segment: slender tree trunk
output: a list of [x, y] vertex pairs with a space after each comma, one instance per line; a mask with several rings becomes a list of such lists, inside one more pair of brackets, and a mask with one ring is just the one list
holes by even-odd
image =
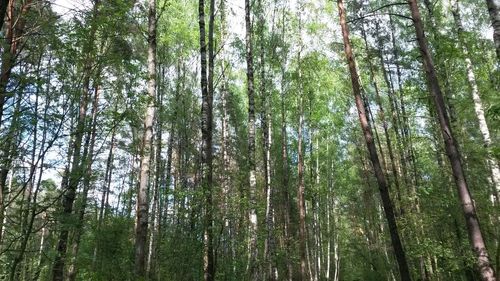
[[159, 198], [160, 196], [159, 191], [161, 167], [161, 136], [161, 131], [158, 127], [157, 133], [157, 141], [155, 149], [156, 149], [154, 158], [154, 162], [156, 167], [155, 176], [153, 186], [153, 203], [151, 209], [151, 223], [148, 249], [148, 253], [146, 267], [146, 274], [149, 279], [154, 279], [155, 273], [155, 269], [154, 265], [156, 257], [156, 244], [158, 237], [158, 228], [159, 216], [160, 212], [158, 211], [159, 205]]
[[271, 128], [268, 104], [268, 93], [266, 90], [266, 78], [265, 51], [265, 25], [264, 12], [262, 0], [259, 0], [258, 5], [259, 30], [260, 38], [259, 42], [260, 68], [260, 84], [261, 106], [261, 119], [263, 147], [264, 180], [265, 184], [266, 202], [266, 209], [265, 214], [267, 237], [266, 235], [264, 255], [267, 267], [267, 274], [264, 270], [263, 274], [267, 276], [266, 280], [276, 280], [276, 268], [274, 262], [275, 249], [274, 248], [274, 237], [273, 233], [274, 229], [274, 224], [273, 193], [271, 185], [271, 161], [270, 157], [271, 135]]
[[17, 95], [10, 125], [6, 134], [5, 139], [0, 145], [1, 149], [0, 170], [0, 244], [2, 246], [5, 220], [8, 218], [6, 214], [8, 211], [7, 207], [12, 203], [12, 200], [5, 198], [9, 193], [10, 188], [7, 188], [7, 180], [10, 170], [11, 172], [10, 179], [12, 180], [15, 171], [12, 168], [13, 161], [15, 160], [18, 153], [18, 149], [17, 144], [19, 140], [19, 134], [21, 111], [21, 104], [22, 96]]
[[477, 259], [477, 264], [482, 280], [487, 281], [492, 281], [496, 280], [494, 271], [490, 263], [489, 258], [483, 238], [475, 208], [465, 177], [460, 156], [454, 136], [452, 131], [443, 96], [438, 81], [432, 58], [428, 49], [418, 6], [416, 0], [409, 0], [410, 9], [415, 28], [419, 48], [423, 59], [423, 63], [430, 91], [433, 97], [445, 145], [445, 149], [451, 165], [460, 201], [462, 205], [468, 231], [470, 242]]
[[[233, 200], [230, 200], [234, 194], [230, 187], [230, 162], [229, 149], [230, 145], [229, 136], [229, 123], [228, 100], [230, 93], [228, 87], [228, 78], [226, 74], [229, 66], [229, 61], [227, 57], [227, 52], [226, 48], [222, 48], [221, 53], [221, 87], [220, 91], [221, 95], [221, 105], [222, 109], [221, 124], [221, 140], [222, 164], [221, 180], [222, 192], [222, 207], [221, 215], [224, 220], [224, 231], [221, 235], [227, 237], [224, 241], [223, 251], [224, 255], [230, 257], [233, 263], [228, 274], [230, 280], [235, 278], [236, 268], [234, 261], [235, 257], [235, 241], [234, 233], [235, 233], [233, 220], [230, 215]], [[225, 46], [228, 41], [228, 29], [226, 17], [226, 8], [225, 1], [220, 1], [220, 41], [222, 46]]]
[[[306, 220], [306, 209], [304, 193], [305, 193], [304, 172], [304, 163], [303, 140], [304, 115], [303, 110], [303, 94], [304, 96], [303, 88], [301, 63], [302, 41], [302, 15], [300, 10], [299, 12], [298, 18], [299, 22], [298, 24], [299, 30], [299, 47], [297, 60], [298, 62], [298, 81], [299, 85], [298, 96], [298, 111], [299, 116], [297, 142], [298, 140], [298, 162], [297, 166], [298, 172], [297, 205], [299, 218], [299, 245], [300, 267], [300, 280], [304, 281], [308, 279], [308, 269], [307, 232], [305, 218]], [[302, 9], [302, 4], [300, 1], [299, 6], [299, 10]]]
[[61, 229], [57, 244], [57, 251], [52, 270], [52, 275], [53, 281], [63, 281], [64, 269], [66, 261], [66, 254], [69, 231], [71, 228], [71, 221], [73, 209], [73, 204], [76, 197], [76, 191], [82, 176], [82, 171], [83, 165], [81, 159], [81, 149], [82, 141], [86, 125], [87, 109], [89, 98], [88, 96], [90, 79], [88, 71], [88, 64], [85, 71], [84, 84], [80, 99], [79, 113], [77, 122], [74, 133], [74, 137], [72, 151], [73, 154], [72, 159], [71, 170], [69, 173], [67, 186], [63, 186], [64, 190], [63, 200], [62, 198], [63, 218], [61, 221]]
[[288, 141], [286, 127], [285, 91], [285, 72], [284, 65], [282, 65], [281, 90], [281, 145], [282, 167], [282, 180], [283, 220], [285, 252], [286, 253], [285, 260], [286, 260], [287, 276], [289, 281], [293, 280], [293, 268], [290, 255], [292, 250], [291, 247], [291, 231], [290, 227], [291, 223], [291, 212], [289, 188], [289, 178], [288, 155]]
[[361, 89], [355, 61], [350, 42], [343, 0], [337, 0], [339, 12], [340, 22], [343, 37], [345, 52], [347, 58], [356, 105], [361, 126], [368, 150], [377, 181], [388, 225], [395, 256], [398, 263], [401, 280], [406, 281], [412, 280], [406, 259], [405, 252], [400, 237], [394, 213], [393, 205], [389, 194], [387, 181], [381, 167], [370, 127], [368, 121], [365, 108], [361, 96]]
[[[36, 197], [32, 201], [33, 181], [34, 173], [37, 169], [33, 164], [30, 169], [30, 179], [21, 187], [21, 191], [23, 194], [23, 199], [21, 202], [20, 210], [21, 228], [21, 246], [17, 249], [17, 254], [13, 260], [10, 271], [9, 280], [13, 281], [20, 278], [20, 273], [17, 269], [18, 265], [22, 262], [23, 258], [32, 230], [34, 217], [29, 220], [28, 215], [34, 212], [34, 208], [31, 208], [32, 204], [36, 204]], [[7, 148], [9, 155], [10, 165], [15, 154], [17, 144], [20, 137], [18, 132], [19, 128], [19, 123], [21, 115], [21, 102], [22, 98], [21, 94], [17, 94], [16, 103], [14, 111], [13, 118], [9, 131], [7, 143]], [[35, 124], [35, 128], [33, 134], [34, 144], [31, 163], [35, 163], [34, 159], [35, 157], [37, 130]], [[38, 108], [38, 92], [37, 95], [35, 108]], [[11, 182], [14, 175], [14, 171], [12, 171], [11, 178]], [[23, 206], [22, 201], [26, 201], [26, 206]], [[23, 200], [25, 196], [27, 200]]]
[[[106, 213], [107, 208], [106, 203], [107, 194], [109, 193], [110, 189], [112, 175], [113, 165], [113, 161], [114, 153], [113, 155], [115, 144], [115, 138], [116, 130], [113, 128], [110, 142], [110, 146], [108, 156], [106, 161], [106, 165], [104, 179], [104, 184], [101, 197], [97, 225], [96, 232], [99, 237], [100, 235], [101, 229]], [[100, 239], [97, 239], [94, 246], [92, 262], [92, 267], [95, 271], [96, 267], [96, 264], [101, 244]]]
[[148, 78], [147, 97], [148, 103], [144, 118], [143, 134], [141, 152], [140, 169], [136, 208], [136, 226], [135, 249], [135, 273], [138, 278], [147, 278], [145, 270], [146, 252], [146, 243], [148, 231], [148, 188], [150, 172], [150, 164], [153, 133], [153, 123], [155, 114], [156, 82], [156, 28], [157, 24], [156, 11], [156, 0], [148, 0]]
[[96, 136], [97, 118], [99, 91], [98, 86], [95, 85], [93, 105], [91, 115], [91, 130], [85, 145], [84, 152], [84, 160], [82, 164], [85, 164], [85, 169], [83, 177], [83, 190], [81, 196], [81, 200], [78, 212], [77, 223], [74, 232], [73, 244], [71, 248], [72, 253], [68, 271], [68, 281], [72, 281], [76, 280], [77, 271], [77, 267], [76, 263], [78, 255], [83, 228], [85, 211], [87, 204], [87, 198], [91, 183], [92, 169], [92, 165], [94, 157], [94, 149]]
[[[286, 276], [288, 281], [293, 280], [294, 273], [291, 258], [291, 238], [292, 236], [290, 227], [291, 225], [291, 211], [289, 187], [289, 178], [288, 155], [288, 142], [286, 126], [286, 109], [285, 105], [286, 85], [286, 63], [287, 57], [285, 52], [282, 58], [280, 69], [281, 67], [280, 103], [281, 101], [281, 147], [282, 169], [282, 180], [281, 178], [282, 190], [283, 228], [284, 246], [286, 269]], [[282, 13], [282, 25], [281, 38], [283, 42], [286, 42], [286, 10], [284, 6]]]
[[203, 257], [204, 277], [204, 281], [211, 281], [215, 279], [215, 271], [213, 241], [213, 204], [212, 200], [213, 174], [212, 128], [213, 124], [213, 93], [214, 87], [213, 83], [214, 69], [214, 47], [213, 36], [214, 30], [215, 0], [210, 0], [210, 7], [208, 39], [208, 82], [207, 79], [207, 47], [205, 43], [205, 7], [204, 0], [200, 0], [199, 5], [200, 50], [201, 60], [201, 82], [202, 96], [201, 119], [202, 141], [202, 184], [204, 199], [204, 253]]
[[248, 263], [247, 267], [248, 275], [251, 280], [258, 280], [258, 268], [257, 259], [258, 255], [257, 240], [257, 234], [258, 226], [256, 208], [257, 203], [256, 198], [256, 174], [255, 151], [255, 108], [254, 85], [254, 71], [252, 39], [252, 34], [253, 32], [251, 20], [251, 9], [250, 0], [245, 0], [245, 26], [246, 30], [245, 35], [247, 72], [246, 70], [247, 80], [248, 108], [248, 157], [249, 183], [249, 228]]
[[[29, 0], [22, 6], [18, 16], [16, 18], [14, 0], [10, 1], [3, 1], [0, 8], [4, 10], [3, 14], [7, 11], [5, 39], [6, 40], [1, 57], [0, 80], [0, 127], [1, 129], [4, 106], [10, 95], [7, 91], [8, 83], [10, 79], [11, 71], [14, 66], [16, 56], [17, 56], [21, 38], [24, 32], [25, 21], [25, 17], [31, 6], [31, 0]], [[6, 208], [5, 203], [6, 187], [7, 177], [12, 160], [13, 149], [8, 144], [13, 144], [11, 134], [8, 134], [7, 140], [5, 145], [6, 149], [3, 150], [0, 161], [1, 161], [0, 176], [0, 245], [1, 243], [4, 230], [3, 227], [4, 216]], [[12, 123], [9, 130], [13, 128], [15, 132], [17, 124]], [[2, 15], [0, 22], [4, 23], [4, 18]]]
[[[162, 216], [164, 221], [162, 223], [163, 228], [167, 225], [168, 217], [168, 205], [169, 201], [168, 196], [169, 195], [171, 191], [170, 192], [172, 173], [172, 158], [173, 154], [174, 136], [174, 132], [175, 134], [173, 123], [172, 124], [168, 140], [167, 157], [165, 167], [165, 195], [164, 193], [165, 199], [164, 206], [162, 206], [163, 210], [163, 214]], [[175, 207], [173, 203], [171, 208]], [[163, 230], [162, 228], [162, 232], [165, 232], [164, 228]], [[159, 236], [162, 238], [163, 240], [163, 236]]]

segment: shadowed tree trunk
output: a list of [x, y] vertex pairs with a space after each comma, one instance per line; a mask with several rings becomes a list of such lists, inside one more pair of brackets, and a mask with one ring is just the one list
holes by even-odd
[[203, 257], [204, 281], [212, 281], [215, 277], [215, 271], [213, 241], [213, 204], [212, 199], [213, 177], [213, 163], [212, 138], [213, 116], [213, 94], [214, 86], [213, 82], [214, 70], [214, 49], [213, 34], [214, 32], [215, 0], [210, 0], [208, 40], [208, 82], [207, 79], [207, 47], [205, 43], [205, 5], [204, 0], [199, 0], [199, 18], [200, 40], [201, 70], [201, 84], [202, 96], [201, 119], [202, 143], [202, 184], [204, 199], [204, 252]]

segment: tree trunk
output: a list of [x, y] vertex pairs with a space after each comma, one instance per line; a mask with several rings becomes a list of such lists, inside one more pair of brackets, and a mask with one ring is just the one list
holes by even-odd
[[345, 52], [347, 58], [356, 105], [361, 126], [372, 164], [378, 184], [384, 210], [388, 225], [395, 256], [398, 263], [401, 280], [406, 281], [412, 280], [411, 278], [403, 246], [400, 237], [394, 213], [393, 205], [389, 194], [387, 181], [381, 167], [373, 138], [372, 132], [367, 119], [366, 112], [361, 96], [361, 89], [355, 61], [350, 42], [343, 0], [337, 0]]
[[[301, 54], [303, 46], [301, 32], [302, 34], [302, 15], [300, 10], [299, 13], [298, 18], [299, 38], [298, 55], [297, 59], [298, 63], [298, 81], [299, 85], [298, 94], [298, 110], [299, 117], [297, 137], [298, 145], [298, 161], [297, 165], [298, 177], [297, 200], [297, 204], [299, 219], [299, 245], [300, 267], [300, 280], [304, 281], [308, 279], [308, 262], [307, 239], [307, 232], [305, 218], [306, 220], [306, 209], [304, 193], [305, 193], [304, 172], [304, 163], [303, 140], [304, 115], [303, 110], [303, 92]], [[299, 3], [299, 9], [302, 9], [302, 3]]]
[[429, 89], [433, 97], [436, 110], [444, 141], [446, 153], [449, 159], [463, 210], [465, 218], [471, 245], [477, 258], [477, 264], [482, 280], [487, 281], [492, 281], [496, 280], [494, 271], [490, 263], [489, 258], [483, 238], [475, 208], [465, 177], [460, 156], [451, 127], [444, 100], [438, 81], [432, 58], [428, 49], [418, 6], [416, 0], [409, 0], [410, 9], [415, 28], [418, 44], [422, 58]]
[[67, 185], [63, 185], [64, 191], [62, 202], [63, 213], [61, 221], [61, 229], [57, 244], [57, 251], [52, 270], [52, 275], [53, 281], [63, 281], [64, 269], [66, 261], [66, 254], [69, 231], [71, 228], [71, 221], [73, 209], [73, 205], [76, 195], [77, 188], [81, 179], [83, 164], [81, 160], [81, 149], [82, 141], [86, 125], [87, 109], [89, 98], [88, 96], [90, 79], [89, 67], [88, 63], [85, 70], [84, 85], [80, 99], [79, 113], [77, 122], [74, 133], [74, 137], [72, 151], [73, 155], [72, 158], [71, 171], [69, 172]]
[[265, 43], [265, 21], [262, 0], [259, 0], [258, 5], [259, 32], [260, 38], [259, 42], [260, 68], [260, 84], [261, 106], [261, 118], [262, 134], [263, 152], [264, 178], [266, 198], [266, 203], [265, 218], [267, 235], [265, 241], [264, 259], [268, 270], [263, 272], [264, 276], [267, 276], [266, 280], [276, 280], [276, 273], [277, 273], [274, 261], [275, 250], [274, 247], [274, 234], [273, 236], [274, 225], [273, 191], [271, 187], [271, 156], [270, 152], [271, 142], [271, 122], [269, 113], [268, 98], [269, 93], [266, 89], [266, 80]]
[[[7, 90], [8, 83], [10, 79], [12, 68], [14, 67], [16, 58], [18, 53], [26, 22], [26, 16], [32, 5], [32, 0], [28, 0], [20, 6], [19, 16], [15, 14], [15, 0], [8, 1], [2, 1], [0, 8], [7, 10], [7, 20], [6, 18], [7, 25], [5, 34], [6, 44], [0, 59], [2, 60], [0, 72], [0, 128], [2, 124], [2, 118], [5, 104], [10, 96]], [[4, 23], [4, 17], [2, 17], [1, 22]]]
[[498, 61], [500, 62], [500, 0], [486, 0], [487, 5], [490, 18], [493, 29], [493, 37]]
[[[100, 235], [101, 227], [103, 223], [105, 217], [107, 213], [106, 198], [110, 191], [111, 179], [113, 167], [113, 161], [114, 153], [113, 155], [115, 144], [115, 138], [116, 130], [113, 128], [110, 142], [110, 146], [108, 156], [106, 161], [106, 165], [104, 179], [104, 184], [101, 197], [98, 217], [96, 230], [97, 235]], [[92, 261], [92, 267], [94, 271], [96, 268], [97, 257], [99, 253], [99, 249], [101, 245], [101, 243], [98, 238], [95, 242]]]
[[[0, 127], [1, 129], [4, 106], [7, 100], [10, 95], [7, 91], [7, 86], [10, 79], [11, 71], [14, 66], [20, 43], [21, 38], [24, 32], [25, 21], [25, 17], [31, 6], [31, 0], [29, 0], [22, 6], [18, 17], [16, 18], [14, 8], [15, 0], [3, 1], [0, 8], [7, 12], [7, 25], [5, 35], [5, 40], [6, 40], [1, 57], [0, 80]], [[12, 160], [12, 149], [7, 145], [15, 143], [10, 139], [12, 134], [8, 134], [7, 140], [5, 145], [6, 149], [2, 150], [0, 174], [0, 245], [2, 241], [4, 214], [6, 209], [4, 196], [6, 195], [6, 185], [7, 177]], [[4, 16], [0, 21], [0, 22], [4, 23]], [[11, 129], [16, 127], [12, 124], [11, 124]]]
[[[288, 155], [288, 141], [287, 134], [285, 98], [286, 86], [286, 75], [285, 70], [287, 57], [285, 52], [282, 57], [281, 66], [280, 96], [281, 108], [281, 147], [282, 169], [282, 177], [281, 181], [282, 187], [282, 210], [284, 246], [287, 280], [292, 281], [294, 273], [291, 258], [291, 238], [292, 236], [290, 227], [291, 223], [291, 212], [289, 188], [289, 178]], [[286, 34], [286, 10], [284, 6], [282, 13], [282, 29], [281, 34], [283, 42], [285, 42]]]
[[91, 123], [91, 130], [85, 142], [85, 146], [83, 156], [84, 159], [82, 165], [85, 164], [85, 169], [83, 177], [83, 190], [81, 196], [80, 205], [78, 211], [78, 215], [76, 225], [74, 232], [73, 244], [71, 248], [72, 252], [71, 259], [68, 271], [68, 281], [72, 281], [76, 280], [77, 270], [76, 262], [80, 246], [80, 242], [83, 230], [84, 218], [87, 202], [87, 198], [91, 183], [92, 167], [94, 156], [94, 148], [96, 136], [97, 118], [98, 105], [99, 93], [98, 86], [95, 85], [93, 105], [91, 115], [92, 116]]
[[138, 278], [147, 278], [145, 270], [146, 244], [148, 229], [148, 187], [150, 172], [150, 164], [153, 133], [153, 121], [155, 114], [156, 82], [156, 28], [157, 24], [156, 13], [156, 0], [148, 0], [148, 76], [147, 99], [148, 103], [144, 119], [143, 134], [141, 152], [140, 168], [138, 194], [137, 192], [136, 219], [135, 256], [135, 273]]
[[284, 242], [285, 246], [287, 275], [289, 281], [293, 279], [293, 268], [290, 255], [292, 250], [291, 247], [291, 238], [292, 236], [290, 227], [291, 223], [291, 208], [290, 204], [289, 183], [288, 151], [288, 141], [286, 127], [285, 91], [285, 70], [283, 64], [282, 68], [281, 87], [281, 145], [282, 167], [282, 184], [283, 218]]
[[213, 92], [214, 88], [213, 84], [214, 68], [214, 47], [213, 36], [214, 30], [215, 0], [210, 0], [210, 8], [208, 38], [208, 82], [207, 79], [207, 47], [205, 43], [205, 7], [204, 0], [200, 0], [199, 5], [200, 50], [201, 60], [201, 79], [202, 99], [201, 116], [202, 146], [202, 185], [204, 200], [204, 253], [203, 257], [204, 281], [211, 281], [215, 279], [214, 255], [213, 244], [213, 208], [212, 195], [213, 181], [212, 138], [213, 116]]
[[258, 226], [256, 208], [257, 203], [256, 198], [256, 173], [255, 150], [255, 109], [254, 86], [254, 70], [253, 59], [252, 36], [251, 9], [250, 0], [245, 0], [245, 32], [246, 54], [247, 72], [246, 70], [247, 80], [248, 108], [248, 157], [249, 183], [249, 234], [248, 257], [247, 271], [251, 280], [257, 280], [259, 275], [257, 261], [258, 254], [257, 241], [257, 234]]

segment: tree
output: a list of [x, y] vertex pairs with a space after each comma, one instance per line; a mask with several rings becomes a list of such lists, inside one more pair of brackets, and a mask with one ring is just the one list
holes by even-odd
[[349, 37], [349, 33], [346, 21], [346, 17], [344, 5], [342, 0], [337, 1], [339, 11], [339, 15], [343, 38], [345, 54], [348, 62], [354, 96], [359, 119], [372, 164], [378, 184], [384, 210], [388, 224], [392, 243], [398, 264], [401, 280], [411, 280], [411, 276], [409, 270], [405, 254], [397, 226], [392, 202], [389, 194], [387, 181], [380, 164], [371, 129], [369, 125], [366, 110], [361, 95], [361, 89], [355, 61]]
[[148, 41], [148, 75], [147, 98], [147, 106], [144, 118], [143, 132], [140, 157], [140, 162], [139, 183], [137, 195], [136, 220], [135, 255], [135, 273], [138, 278], [146, 278], [145, 274], [146, 248], [146, 242], [148, 230], [148, 208], [149, 201], [148, 192], [148, 188], [150, 173], [150, 165], [153, 134], [153, 123], [155, 114], [156, 84], [156, 29], [157, 24], [156, 1], [150, 0], [148, 3], [148, 31], [147, 35]]
[[247, 68], [246, 74], [247, 78], [248, 114], [248, 157], [249, 181], [248, 191], [249, 209], [248, 217], [249, 221], [249, 234], [248, 257], [248, 266], [247, 264], [248, 273], [251, 279], [256, 279], [258, 274], [257, 261], [258, 252], [257, 243], [257, 236], [258, 226], [256, 208], [257, 201], [256, 196], [256, 174], [255, 151], [255, 108], [254, 85], [254, 70], [253, 59], [252, 34], [251, 9], [250, 0], [245, 0], [245, 36], [246, 52], [245, 52]]
[[476, 211], [463, 170], [462, 163], [455, 138], [453, 134], [441, 89], [436, 74], [432, 58], [428, 49], [418, 6], [416, 0], [409, 0], [410, 9], [416, 33], [419, 48], [422, 58], [429, 89], [433, 97], [435, 106], [445, 145], [446, 153], [450, 162], [454, 178], [467, 226], [470, 242], [477, 259], [477, 264], [482, 280], [495, 281], [495, 274], [489, 260], [489, 257], [480, 227]]
[[210, 7], [208, 39], [208, 82], [207, 79], [207, 47], [205, 43], [205, 5], [203, 0], [199, 0], [199, 7], [200, 46], [201, 64], [201, 78], [202, 100], [201, 117], [202, 143], [202, 184], [204, 199], [204, 252], [204, 281], [210, 281], [215, 279], [214, 251], [213, 246], [213, 205], [212, 200], [213, 178], [212, 142], [213, 106], [213, 98], [214, 84], [213, 80], [214, 74], [214, 29], [215, 7], [215, 0], [210, 0]]

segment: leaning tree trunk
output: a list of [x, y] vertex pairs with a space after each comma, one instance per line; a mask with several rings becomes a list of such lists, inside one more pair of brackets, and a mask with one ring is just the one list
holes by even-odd
[[357, 71], [354, 57], [349, 39], [349, 33], [346, 21], [346, 17], [343, 0], [337, 1], [339, 11], [340, 23], [343, 37], [345, 54], [347, 58], [356, 105], [361, 126], [372, 164], [378, 184], [384, 210], [388, 225], [395, 256], [398, 263], [401, 280], [406, 281], [412, 280], [409, 270], [404, 249], [400, 237], [395, 217], [393, 204], [389, 194], [387, 181], [381, 166], [378, 156], [372, 132], [368, 122], [367, 114], [363, 102], [361, 95], [361, 88]]
[[153, 120], [155, 115], [156, 81], [156, 0], [149, 0], [148, 5], [148, 80], [147, 95], [148, 105], [145, 113], [140, 161], [139, 182], [139, 186], [137, 195], [136, 212], [136, 226], [135, 249], [135, 273], [138, 278], [146, 278], [145, 266], [146, 248], [146, 244], [148, 229], [148, 187], [150, 171], [150, 163], [153, 132]]
[[487, 281], [494, 281], [496, 280], [494, 271], [490, 263], [489, 258], [483, 238], [475, 208], [464, 173], [462, 163], [456, 142], [452, 130], [446, 107], [436, 73], [431, 55], [428, 48], [417, 2], [416, 0], [409, 0], [409, 4], [412, 18], [414, 23], [418, 44], [422, 58], [429, 89], [433, 97], [436, 110], [444, 141], [445, 149], [451, 165], [452, 171], [464, 214], [470, 242], [477, 259], [477, 264], [482, 280]]

